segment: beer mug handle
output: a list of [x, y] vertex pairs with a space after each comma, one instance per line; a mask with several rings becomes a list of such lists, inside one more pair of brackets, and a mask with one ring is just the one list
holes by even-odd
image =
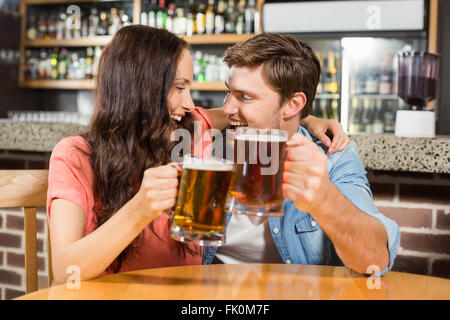
[[[183, 165], [182, 163], [172, 162], [173, 163], [169, 163], [168, 165], [173, 167], [179, 171], [180, 172], [182, 172]], [[172, 219], [174, 214], [174, 209], [176, 207], [173, 207], [173, 208], [164, 210], [163, 213], [170, 219]], [[179, 183], [180, 181], [180, 174], [178, 177]], [[178, 187], [179, 189], [179, 184]]]

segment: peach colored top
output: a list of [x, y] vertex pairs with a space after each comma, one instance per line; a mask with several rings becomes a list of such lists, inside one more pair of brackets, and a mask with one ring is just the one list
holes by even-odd
[[[65, 199], [78, 205], [86, 214], [85, 220], [84, 237], [97, 229], [97, 219], [93, 209], [96, 198], [94, 191], [94, 174], [87, 155], [78, 150], [89, 151], [89, 144], [80, 136], [72, 136], [63, 139], [55, 146], [50, 159], [47, 201], [47, 214], [50, 221], [50, 207], [54, 199]], [[170, 238], [168, 230], [169, 220], [166, 215], [162, 215], [154, 220], [154, 231], [160, 236], [160, 240], [148, 227], [144, 228], [139, 254], [123, 264], [119, 272], [131, 271], [135, 270], [173, 266], [202, 264], [202, 259], [200, 255], [192, 256], [187, 253], [185, 257], [177, 251], [176, 241]], [[200, 108], [196, 108], [193, 113], [194, 119], [201, 120], [203, 132], [213, 127], [212, 120], [206, 111]], [[212, 141], [208, 134], [203, 134], [203, 147], [207, 143]], [[103, 244], [98, 244], [100, 250]], [[102, 275], [109, 273], [105, 271]]]

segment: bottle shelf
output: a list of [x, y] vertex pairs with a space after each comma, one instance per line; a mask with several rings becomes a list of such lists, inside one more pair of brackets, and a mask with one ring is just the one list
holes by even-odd
[[84, 90], [89, 90], [94, 89], [95, 83], [93, 79], [73, 80], [64, 79], [66, 80], [59, 80], [37, 79], [35, 80], [25, 80], [20, 82], [19, 86], [24, 88], [45, 89], [53, 89]]
[[75, 47], [100, 46], [104, 46], [112, 40], [112, 36], [95, 36], [93, 37], [84, 37], [68, 39], [54, 39], [44, 40], [40, 39], [32, 40], [24, 40], [23, 42], [25, 47]]
[[[75, 80], [58, 80], [38, 79], [33, 80], [25, 80], [20, 83], [20, 87], [26, 88], [43, 89], [56, 89], [79, 90], [91, 90], [95, 88], [95, 80], [91, 79]], [[220, 82], [202, 82], [202, 83], [194, 81], [191, 90], [206, 91], [225, 91], [226, 87], [224, 83]]]
[[[44, 40], [40, 39], [32, 40], [24, 40], [23, 43], [25, 47], [74, 47], [97, 46], [104, 46], [110, 42], [113, 36], [94, 36], [92, 37], [84, 37], [68, 39], [54, 39]], [[190, 44], [231, 44], [241, 42], [251, 38], [254, 34], [217, 34], [212, 35], [202, 35], [180, 36]]]
[[190, 44], [231, 44], [241, 42], [247, 40], [256, 34], [213, 34], [211, 35], [200, 35], [184, 36], [180, 36]]
[[351, 94], [351, 97], [364, 98], [378, 99], [387, 100], [397, 100], [399, 97], [397, 95], [393, 94]]
[[317, 93], [315, 96], [316, 99], [338, 99], [340, 98], [340, 94], [336, 93]]

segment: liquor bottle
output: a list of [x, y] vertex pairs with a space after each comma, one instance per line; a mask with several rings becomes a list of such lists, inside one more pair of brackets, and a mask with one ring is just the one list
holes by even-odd
[[225, 18], [226, 4], [224, 0], [219, 0], [217, 7], [217, 13], [215, 17], [215, 34], [220, 34], [225, 32]]
[[205, 23], [206, 24], [205, 29], [206, 34], [213, 34], [214, 32], [215, 12], [214, 4], [214, 0], [208, 0], [208, 6], [206, 10]]
[[330, 93], [338, 93], [337, 72], [335, 64], [335, 59], [334, 52], [329, 50], [328, 54], [327, 67], [324, 80], [324, 91]]
[[383, 67], [381, 71], [380, 78], [379, 89], [379, 93], [383, 95], [387, 95], [392, 94], [393, 85], [394, 73], [392, 66], [392, 58], [387, 52], [384, 56], [383, 61]]
[[68, 57], [67, 49], [63, 48], [62, 47], [58, 63], [58, 79], [62, 80], [67, 78]]
[[369, 68], [365, 84], [365, 89], [367, 94], [377, 94], [379, 89], [379, 70], [375, 62], [373, 61], [372, 61], [369, 67]]
[[260, 13], [259, 11], [255, 9], [254, 18], [254, 33], [259, 33], [261, 32]]
[[176, 11], [175, 23], [174, 28], [174, 33], [178, 35], [184, 35], [186, 34], [187, 24], [187, 17], [185, 16], [185, 12], [184, 8], [177, 8]]
[[90, 11], [89, 19], [89, 23], [88, 34], [90, 37], [96, 36], [98, 27], [99, 25], [99, 19], [98, 12], [97, 8], [93, 7], [92, 7]]
[[121, 26], [121, 22], [120, 18], [118, 14], [117, 8], [111, 8], [110, 11], [110, 16], [108, 32], [109, 35], [113, 35], [119, 30]]
[[158, 9], [157, 4], [157, 0], [151, 0], [150, 9], [148, 13], [148, 25], [151, 27], [156, 27], [156, 13]]
[[195, 5], [194, 0], [189, 0], [187, 11], [187, 19], [186, 34], [187, 36], [191, 36], [196, 33], [196, 9]]
[[395, 130], [395, 116], [396, 108], [394, 104], [395, 100], [385, 100], [384, 117], [384, 126], [385, 132], [389, 133], [393, 133]]
[[320, 107], [321, 111], [320, 111], [322, 115], [323, 119], [327, 119], [327, 99], [322, 98], [321, 100], [320, 98]]
[[198, 7], [198, 9], [196, 13], [196, 33], [198, 34], [202, 34], [206, 33], [206, 4], [203, 2], [205, 1], [201, 1]]
[[140, 18], [140, 24], [147, 26], [148, 24], [148, 3], [147, 1], [143, 1], [142, 4], [142, 6]]
[[65, 23], [67, 16], [64, 12], [60, 12], [58, 15], [58, 18], [56, 22], [56, 39], [59, 40], [63, 39], [65, 36], [65, 29], [66, 23]]
[[349, 127], [349, 132], [352, 133], [358, 133], [363, 131], [363, 126], [362, 121], [363, 111], [364, 111], [360, 101], [355, 97], [353, 98], [352, 99], [352, 106], [351, 119]]
[[121, 27], [131, 25], [132, 23], [132, 19], [131, 21], [130, 15], [127, 14], [124, 9], [122, 9], [119, 11], [119, 15], [121, 22]]
[[313, 115], [319, 118], [324, 118], [324, 114], [321, 107], [320, 102], [318, 99], [315, 99], [314, 102], [314, 110]]
[[97, 46], [96, 48], [95, 46], [95, 51], [93, 67], [93, 72], [94, 78], [97, 75], [98, 71], [98, 66], [101, 55], [102, 52], [101, 47]]
[[245, 0], [240, 0], [238, 4], [237, 16], [236, 23], [236, 32], [237, 34], [241, 34], [245, 33]]
[[41, 48], [40, 55], [39, 55], [38, 74], [38, 78], [41, 79], [47, 79], [47, 62], [48, 54], [45, 48]]
[[363, 101], [363, 105], [362, 122], [362, 132], [367, 132], [368, 128], [369, 130], [370, 116], [370, 99], [366, 97]]
[[48, 40], [51, 39], [55, 39], [56, 37], [56, 25], [55, 16], [53, 13], [49, 15], [47, 21], [47, 31], [44, 37], [44, 39]]
[[217, 81], [216, 73], [215, 60], [213, 55], [205, 54], [204, 57], [204, 71], [205, 81], [208, 82], [212, 82]]
[[165, 0], [159, 0], [159, 7], [156, 13], [156, 27], [162, 29], [164, 29], [166, 24], [167, 16], [167, 12], [165, 2]]
[[72, 16], [72, 37], [76, 39], [81, 37], [81, 18], [80, 13], [74, 13]]
[[384, 117], [382, 105], [382, 101], [381, 99], [377, 99], [376, 102], [376, 107], [374, 119], [373, 128], [373, 133], [376, 134], [383, 134], [384, 132]]
[[52, 53], [51, 62], [51, 71], [50, 78], [53, 80], [57, 80], [58, 78], [58, 48], [54, 48]]
[[94, 77], [93, 69], [94, 57], [94, 49], [91, 47], [87, 47], [86, 52], [86, 59], [85, 78], [88, 79], [93, 79]]
[[376, 100], [374, 99], [370, 99], [369, 106], [368, 114], [367, 117], [368, 117], [366, 127], [366, 132], [372, 134], [374, 133], [374, 126], [376, 111]]
[[108, 30], [107, 12], [105, 11], [101, 11], [100, 16], [100, 21], [99, 26], [97, 30], [97, 34], [102, 36], [107, 34]]
[[[37, 34], [38, 32], [36, 22], [37, 24], [36, 17], [37, 16], [31, 15], [27, 31], [27, 39], [31, 40], [35, 40], [37, 38]], [[31, 56], [31, 52], [30, 50], [30, 54]]]
[[[323, 82], [323, 77], [321, 76], [318, 83], [316, 90], [316, 91], [317, 94], [321, 94], [323, 91], [323, 87], [322, 80]], [[323, 67], [323, 57], [321, 52], [319, 51], [315, 53], [319, 61], [321, 68], [322, 71]]]
[[338, 119], [338, 101], [335, 99], [323, 99], [326, 100], [326, 118], [329, 119]]
[[38, 29], [37, 38], [40, 39], [45, 39], [45, 37], [47, 33], [47, 21], [44, 16], [40, 15], [38, 19]]
[[29, 49], [25, 50], [25, 57], [24, 74], [24, 79], [27, 80], [31, 80], [31, 66], [30, 62], [31, 58], [31, 51], [32, 50]]
[[202, 52], [200, 51], [196, 51], [194, 57], [193, 70], [194, 76], [194, 80], [200, 82], [205, 82], [204, 66], [204, 62]]
[[236, 8], [235, 1], [233, 0], [229, 0], [228, 2], [228, 6], [226, 11], [225, 20], [225, 32], [228, 33], [235, 33], [236, 31], [236, 22], [237, 18], [236, 13]]
[[175, 14], [175, 6], [174, 2], [169, 2], [168, 7], [167, 13], [166, 26], [165, 25], [166, 30], [171, 31], [169, 32], [174, 32]]
[[255, 33], [255, 17], [256, 7], [255, 0], [249, 0], [246, 8], [245, 9], [245, 33], [251, 34], [250, 33]]
[[89, 35], [89, 15], [84, 14], [82, 17], [81, 22], [81, 36], [84, 37], [88, 37]]
[[31, 55], [29, 59], [29, 66], [30, 78], [33, 79], [38, 79], [39, 77], [39, 61], [37, 57], [36, 59], [36, 55], [35, 51], [31, 51]]

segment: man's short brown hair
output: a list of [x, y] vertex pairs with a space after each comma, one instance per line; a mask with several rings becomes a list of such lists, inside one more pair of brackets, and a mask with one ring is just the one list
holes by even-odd
[[281, 98], [280, 105], [291, 99], [295, 92], [303, 92], [307, 98], [307, 102], [301, 113], [301, 118], [305, 118], [311, 113], [312, 105], [315, 95], [317, 86], [319, 82], [321, 71], [320, 63], [310, 46], [291, 35], [272, 34], [268, 33], [263, 33], [255, 36], [226, 50], [224, 56], [224, 62], [231, 68], [232, 66], [253, 68], [263, 64], [263, 69], [262, 73], [264, 81], [274, 90], [278, 92]]

